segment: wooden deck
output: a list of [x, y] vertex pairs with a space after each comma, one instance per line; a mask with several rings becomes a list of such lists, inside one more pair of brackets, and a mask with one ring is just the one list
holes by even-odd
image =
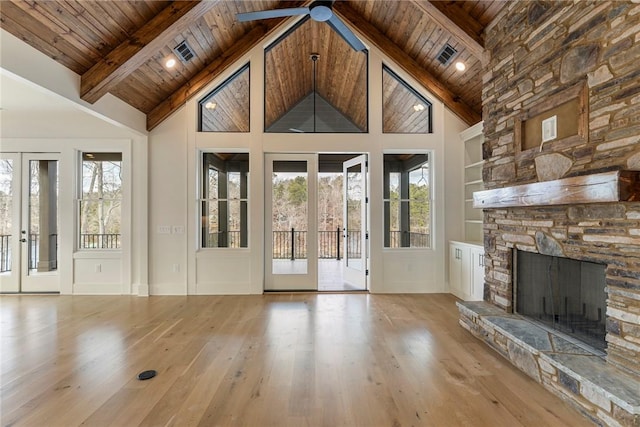
[[[515, 368], [459, 326], [455, 298], [449, 295], [306, 294], [250, 296], [153, 297], [59, 296], [0, 296], [1, 343], [1, 425], [6, 426], [136, 426], [237, 426], [570, 426], [590, 425], [580, 414]], [[158, 375], [149, 381], [137, 381], [136, 374], [147, 369], [157, 369]]]

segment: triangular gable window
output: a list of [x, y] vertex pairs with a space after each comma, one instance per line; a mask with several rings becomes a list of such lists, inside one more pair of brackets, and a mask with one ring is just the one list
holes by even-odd
[[326, 23], [314, 21], [306, 17], [265, 49], [265, 132], [276, 133], [302, 132], [307, 133], [366, 133], [368, 129], [368, 96], [367, 89], [368, 55], [366, 51], [356, 52]]
[[388, 67], [383, 64], [383, 133], [432, 133], [432, 103], [413, 88]]
[[247, 64], [219, 85], [212, 91], [199, 101], [199, 132], [249, 132], [250, 128], [250, 83], [249, 76], [250, 65]]

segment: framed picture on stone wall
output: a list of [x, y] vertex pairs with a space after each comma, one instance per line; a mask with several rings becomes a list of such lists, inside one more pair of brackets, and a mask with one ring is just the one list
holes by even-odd
[[[516, 155], [527, 151], [538, 152], [550, 150], [553, 146], [557, 150], [584, 143], [588, 134], [588, 88], [586, 79], [554, 95], [545, 98], [537, 104], [530, 108], [516, 119], [515, 128], [515, 141]], [[543, 141], [543, 123], [554, 116], [556, 116], [557, 125], [555, 137], [549, 140]]]

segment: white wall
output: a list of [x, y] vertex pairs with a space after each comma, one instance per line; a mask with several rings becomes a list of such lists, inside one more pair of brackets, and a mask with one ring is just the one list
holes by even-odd
[[[45, 88], [39, 87], [3, 69], [1, 78], [2, 86], [2, 105], [11, 107], [0, 111], [0, 152], [42, 152], [59, 153], [59, 198], [58, 202], [59, 228], [58, 232], [59, 258], [58, 274], [60, 292], [67, 294], [144, 294], [148, 293], [147, 198], [147, 136], [123, 125], [116, 125], [102, 115], [89, 113], [85, 106], [78, 107], [75, 103]], [[76, 251], [76, 197], [75, 190], [79, 177], [79, 153], [83, 151], [121, 151], [123, 155], [124, 192], [122, 230], [122, 249], [117, 251]], [[42, 54], [31, 57], [32, 65], [45, 70], [53, 61]], [[22, 100], [10, 100], [6, 97], [13, 93], [38, 102], [30, 106]]]
[[[370, 48], [369, 87], [370, 113], [369, 134], [263, 134], [263, 50], [259, 45], [220, 77], [211, 83], [168, 120], [150, 133], [151, 290], [151, 294], [241, 294], [262, 292], [264, 279], [264, 153], [339, 152], [368, 153], [370, 170], [370, 213], [371, 261], [370, 291], [378, 293], [446, 292], [448, 240], [459, 237], [463, 209], [451, 194], [459, 194], [462, 187], [462, 145], [458, 133], [468, 127], [425, 90], [420, 90], [434, 105], [434, 134], [400, 135], [383, 134], [380, 121], [382, 105], [382, 62], [391, 67], [405, 80], [419, 90], [419, 84], [393, 65], [391, 61], [374, 48]], [[203, 150], [234, 151], [249, 152], [251, 176], [249, 194], [250, 240], [248, 249], [212, 249], [198, 250], [199, 217], [197, 199], [198, 154]], [[399, 153], [408, 151], [427, 152], [432, 156], [434, 210], [433, 247], [426, 249], [383, 249], [383, 216], [382, 185], [383, 153]], [[247, 62], [251, 60], [251, 132], [242, 134], [197, 133], [197, 101]], [[186, 235], [163, 235], [158, 232], [158, 225], [186, 225]], [[186, 263], [187, 269], [176, 272], [173, 265]], [[172, 164], [172, 171], [167, 170], [167, 164]]]
[[[149, 151], [149, 264], [150, 294], [177, 295], [187, 294], [187, 253], [194, 252], [187, 249], [187, 203], [195, 203], [194, 195], [188, 198], [187, 174], [187, 143], [186, 124], [188, 120], [186, 108], [182, 108], [156, 128], [150, 138]], [[185, 230], [180, 233], [181, 226]]]
[[[58, 102], [74, 103], [75, 111], [50, 112], [38, 117], [6, 111], [0, 112], [2, 136], [0, 150], [6, 150], [7, 137], [29, 139], [32, 147], [59, 149], [67, 159], [72, 159], [74, 151], [121, 144], [131, 155], [130, 224], [129, 252], [115, 264], [112, 257], [103, 257], [101, 262], [108, 268], [102, 282], [95, 275], [95, 259], [78, 256], [70, 243], [65, 250], [64, 292], [103, 293], [198, 294], [262, 293], [264, 269], [264, 153], [290, 152], [348, 152], [369, 154], [370, 174], [370, 255], [371, 273], [369, 287], [372, 292], [446, 292], [447, 241], [461, 237], [462, 209], [457, 197], [462, 187], [462, 146], [458, 134], [467, 126], [411, 78], [393, 65], [392, 61], [374, 48], [370, 48], [369, 134], [263, 134], [262, 100], [263, 88], [263, 46], [256, 47], [227, 72], [203, 90], [199, 96], [204, 95], [246, 62], [251, 60], [251, 132], [244, 134], [197, 133], [197, 96], [151, 132], [147, 138], [144, 128], [144, 115], [109, 95], [95, 105], [89, 105], [78, 99], [80, 77], [1, 30], [2, 54], [2, 72], [14, 78], [37, 86], [41, 91], [58, 96]], [[250, 185], [250, 248], [236, 250], [222, 249], [198, 250], [197, 167], [200, 150], [237, 150], [250, 152], [251, 179]], [[382, 168], [383, 154], [409, 151], [428, 152], [432, 157], [433, 207], [433, 247], [428, 249], [383, 249]], [[381, 83], [383, 62], [432, 101], [434, 110], [434, 133], [427, 135], [383, 135], [380, 121], [382, 104]], [[74, 176], [68, 176], [66, 185], [73, 185]], [[24, 50], [24, 56], [13, 55], [19, 48]], [[111, 274], [118, 268], [122, 273]], [[73, 282], [82, 277], [83, 283]]]

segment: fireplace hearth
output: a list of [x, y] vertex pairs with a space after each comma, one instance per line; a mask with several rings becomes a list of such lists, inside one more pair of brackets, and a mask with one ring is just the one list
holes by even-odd
[[601, 264], [541, 254], [514, 249], [514, 306], [517, 313], [563, 333], [590, 346], [604, 354], [606, 347], [606, 300], [605, 265]]

